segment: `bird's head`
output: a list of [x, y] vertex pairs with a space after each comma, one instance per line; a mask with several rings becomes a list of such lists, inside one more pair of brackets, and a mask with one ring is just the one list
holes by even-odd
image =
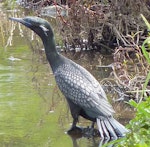
[[20, 23], [24, 25], [32, 30], [38, 35], [42, 38], [40, 39], [53, 38], [54, 35], [51, 27], [48, 21], [45, 20], [41, 18], [32, 16], [28, 16], [24, 18], [16, 18], [12, 17], [10, 18], [9, 19]]

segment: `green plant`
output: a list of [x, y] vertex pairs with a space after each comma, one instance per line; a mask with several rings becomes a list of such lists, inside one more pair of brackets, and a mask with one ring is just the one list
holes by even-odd
[[13, 10], [16, 5], [16, 1], [14, 0], [8, 0], [4, 1], [5, 0], [2, 1], [4, 6], [5, 6], [5, 8], [12, 10]]
[[[115, 142], [115, 147], [149, 147], [150, 145], [150, 97], [146, 97], [144, 101], [141, 101], [138, 103], [133, 100], [130, 100], [129, 104], [135, 108], [136, 109], [136, 113], [135, 118], [130, 121], [127, 127], [131, 131], [125, 136], [127, 137], [122, 138], [119, 140], [113, 142], [113, 145]], [[143, 42], [142, 49], [143, 54], [145, 57], [148, 63], [150, 63], [150, 55], [148, 51], [150, 50], [150, 36], [148, 36], [146, 40]], [[144, 84], [142, 96], [143, 98], [144, 90], [145, 90], [150, 79], [150, 71], [147, 76], [146, 80]], [[150, 30], [150, 25], [146, 19], [142, 14], [141, 16], [143, 19], [149, 30]]]
[[[150, 64], [150, 52], [149, 54], [150, 46], [150, 33], [149, 35], [145, 41], [143, 43], [142, 48], [141, 46], [142, 50], [142, 51], [148, 63]], [[145, 82], [143, 89], [143, 92], [145, 90], [148, 83], [150, 79], [150, 70], [149, 72]], [[141, 16], [147, 26], [148, 30], [150, 30], [150, 25], [145, 17], [141, 14]], [[143, 96], [143, 93], [142, 94]]]
[[120, 143], [115, 146], [120, 147], [149, 147], [150, 145], [150, 139], [149, 141], [150, 135], [150, 98], [149, 96], [146, 100], [139, 103], [136, 103], [136, 102], [132, 100], [128, 103], [132, 106], [137, 110], [135, 118], [129, 122], [128, 128], [130, 129], [130, 133], [124, 138], [120, 141]]

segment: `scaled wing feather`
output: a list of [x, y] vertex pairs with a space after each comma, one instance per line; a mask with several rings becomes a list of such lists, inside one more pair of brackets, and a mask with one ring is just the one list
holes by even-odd
[[[92, 110], [93, 113], [97, 113], [97, 117], [100, 114], [105, 116], [109, 116], [113, 114], [114, 112], [113, 108], [112, 107], [109, 103], [105, 94], [105, 93], [96, 79], [87, 71], [83, 68], [81, 70], [79, 65], [75, 64], [76, 65], [62, 64], [61, 67], [56, 70], [55, 74], [55, 78], [58, 85], [65, 97], [70, 98], [71, 101], [80, 106], [84, 109], [84, 108], [87, 109]], [[75, 67], [78, 66], [78, 68]]]

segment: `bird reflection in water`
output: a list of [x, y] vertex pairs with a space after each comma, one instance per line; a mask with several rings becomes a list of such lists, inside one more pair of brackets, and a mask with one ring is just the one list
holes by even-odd
[[[83, 144], [84, 141], [89, 142], [85, 144], [87, 144], [87, 147], [103, 147], [101, 146], [105, 145], [108, 147], [112, 147], [114, 146], [113, 143], [110, 143], [108, 142], [114, 141], [114, 140], [103, 138], [99, 138], [99, 134], [100, 135], [98, 130], [96, 129], [94, 129], [94, 133], [95, 134], [91, 135], [90, 129], [88, 127], [86, 128], [82, 128], [78, 129], [78, 128], [73, 130], [73, 131], [68, 133], [68, 134], [70, 137], [72, 141], [73, 147], [80, 147], [79, 141], [82, 141]], [[109, 144], [107, 145], [107, 143], [109, 143]]]

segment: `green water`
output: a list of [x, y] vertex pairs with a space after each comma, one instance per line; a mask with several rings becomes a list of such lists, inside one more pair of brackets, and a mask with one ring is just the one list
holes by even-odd
[[[40, 39], [36, 36], [28, 29], [15, 23], [8, 20], [11, 15], [11, 13], [1, 11], [0, 15], [2, 20], [0, 23], [1, 28], [0, 37], [0, 147], [68, 147], [93, 147], [98, 146], [99, 142], [99, 138], [92, 139], [77, 137], [72, 138], [65, 133], [70, 127], [72, 119], [68, 110], [68, 107], [64, 98], [58, 89], [55, 82], [54, 77], [50, 68], [45, 58]], [[85, 124], [87, 122], [84, 120]]]
[[[39, 56], [30, 49], [29, 46], [23, 37], [16, 33], [15, 33], [12, 40], [12, 46], [8, 45], [8, 47], [0, 46], [0, 95], [0, 146], [19, 146], [17, 147], [26, 146], [61, 146], [63, 142], [62, 139], [68, 140], [65, 144], [65, 146], [71, 146], [71, 142], [68, 136], [64, 133], [66, 129], [59, 124], [60, 111], [65, 111], [63, 107], [64, 100], [62, 100], [62, 96], [58, 97], [58, 94], [55, 94], [56, 84], [49, 68], [48, 64], [43, 64], [38, 60], [37, 60]], [[5, 38], [6, 43], [9, 36], [4, 31], [3, 35]], [[3, 21], [8, 22], [7, 17]], [[11, 26], [11, 22], [6, 23]], [[6, 29], [4, 25], [2, 30]], [[19, 31], [16, 29], [17, 33]], [[1, 36], [2, 38], [2, 31]]]

